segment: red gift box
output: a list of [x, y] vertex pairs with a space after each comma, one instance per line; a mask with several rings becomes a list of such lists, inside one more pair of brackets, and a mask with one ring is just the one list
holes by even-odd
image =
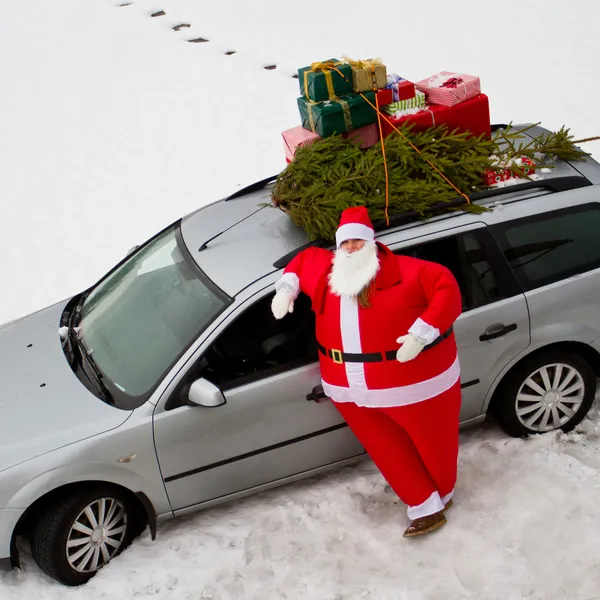
[[416, 94], [416, 87], [414, 83], [405, 79], [401, 78], [397, 74], [388, 75], [388, 82], [386, 85], [386, 89], [390, 89], [392, 92], [392, 99], [390, 103], [408, 99], [414, 98]]
[[348, 139], [360, 144], [360, 148], [364, 149], [373, 146], [379, 141], [379, 129], [377, 123], [373, 123], [354, 130], [350, 132], [342, 134], [345, 139]]
[[382, 117], [382, 132], [384, 137], [394, 132], [392, 125], [399, 128], [403, 124], [407, 122], [412, 123], [413, 127], [411, 131], [420, 132], [443, 124], [447, 125], [449, 131], [456, 129], [463, 131], [470, 131], [475, 137], [483, 134], [489, 139], [491, 135], [491, 128], [488, 97], [483, 93], [475, 97], [450, 107], [435, 105], [430, 105], [424, 109], [414, 114], [404, 116], [397, 119], [388, 116]]
[[[503, 168], [501, 167], [496, 170], [489, 169], [484, 172], [483, 178], [486, 185], [490, 186], [497, 183], [505, 181], [512, 178], [519, 178], [520, 174], [513, 172], [510, 167]], [[521, 157], [519, 166], [523, 168], [523, 173], [526, 175], [531, 175], [535, 173], [536, 169], [535, 163], [527, 157]]]
[[393, 91], [390, 89], [380, 89], [375, 91], [376, 95], [377, 105], [382, 106], [390, 104], [393, 102]]
[[405, 80], [400, 81], [393, 85], [397, 91], [398, 101], [415, 97], [415, 83]]
[[305, 129], [301, 126], [298, 126], [282, 132], [286, 162], [289, 163], [293, 160], [296, 151], [298, 147], [310, 145], [321, 138], [318, 134], [312, 132]]
[[426, 93], [428, 102], [432, 104], [447, 106], [452, 106], [478, 95], [481, 91], [480, 81], [479, 77], [465, 74], [460, 74], [446, 71], [442, 71], [436, 75], [420, 81], [415, 84], [416, 88], [420, 91]]

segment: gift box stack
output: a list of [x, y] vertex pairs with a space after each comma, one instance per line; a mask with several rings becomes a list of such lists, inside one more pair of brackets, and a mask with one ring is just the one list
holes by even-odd
[[380, 108], [382, 136], [387, 136], [407, 121], [413, 125], [412, 131], [419, 132], [445, 123], [449, 130], [467, 131], [476, 136], [483, 134], [489, 138], [491, 134], [488, 97], [481, 92], [479, 77], [444, 71], [414, 83], [394, 74], [388, 74], [386, 66], [376, 59], [358, 61], [332, 59], [298, 69], [298, 76], [301, 96], [297, 100], [302, 124], [282, 132], [287, 162], [291, 162], [298, 147], [307, 146], [322, 138], [338, 134], [353, 139], [363, 148], [368, 148], [379, 141], [379, 128], [376, 107]]
[[340, 135], [353, 140], [363, 148], [367, 148], [375, 144], [379, 139], [379, 131], [377, 123], [376, 96], [383, 91], [387, 83], [386, 67], [379, 60], [373, 59], [361, 61], [331, 59], [323, 62], [314, 63], [298, 70], [298, 77], [301, 96], [297, 100], [301, 121], [301, 125], [282, 132], [287, 163], [292, 161], [298, 147], [307, 146], [322, 138], [334, 135]]
[[442, 71], [437, 74], [416, 82], [415, 86], [420, 102], [415, 106], [398, 106], [394, 113], [390, 111], [397, 107], [393, 104], [383, 109], [391, 117], [382, 121], [383, 136], [391, 134], [397, 128], [407, 121], [413, 124], [413, 131], [418, 132], [444, 124], [451, 130], [468, 131], [475, 136], [483, 134], [489, 138], [491, 131], [488, 97], [481, 92], [480, 79], [471, 75]]

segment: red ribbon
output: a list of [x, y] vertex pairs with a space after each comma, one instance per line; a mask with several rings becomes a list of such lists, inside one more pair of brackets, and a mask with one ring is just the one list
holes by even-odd
[[463, 83], [463, 79], [459, 77], [455, 77], [449, 79], [444, 83], [442, 87], [455, 88], [459, 87], [457, 86]]

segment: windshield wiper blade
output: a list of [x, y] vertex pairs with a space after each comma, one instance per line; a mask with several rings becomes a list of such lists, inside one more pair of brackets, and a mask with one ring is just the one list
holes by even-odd
[[[70, 326], [68, 335], [70, 344], [72, 349], [77, 348], [77, 353], [79, 357], [78, 363], [81, 365], [82, 369], [89, 380], [97, 385], [105, 401], [111, 405], [115, 405], [114, 397], [106, 385], [103, 380], [103, 375], [80, 338], [74, 327]], [[93, 379], [90, 375], [88, 371], [86, 366], [93, 375]]]

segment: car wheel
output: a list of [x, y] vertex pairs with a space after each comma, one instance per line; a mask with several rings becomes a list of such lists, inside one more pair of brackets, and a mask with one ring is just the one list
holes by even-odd
[[582, 421], [591, 407], [595, 398], [597, 383], [595, 374], [589, 363], [576, 353], [555, 351], [533, 357], [519, 365], [509, 374], [508, 378], [499, 391], [498, 399], [494, 404], [494, 415], [502, 427], [510, 436], [521, 437], [534, 433], [544, 433], [555, 430], [569, 431]]
[[133, 512], [133, 504], [127, 494], [117, 489], [99, 488], [81, 492], [65, 497], [48, 507], [40, 517], [33, 528], [31, 543], [33, 557], [42, 571], [66, 585], [75, 586], [84, 584], [95, 575], [97, 571], [129, 545], [140, 529]]

